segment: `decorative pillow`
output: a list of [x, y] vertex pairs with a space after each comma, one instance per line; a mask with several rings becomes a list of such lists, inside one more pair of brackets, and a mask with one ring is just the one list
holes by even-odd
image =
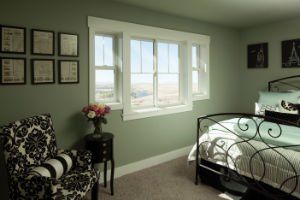
[[266, 110], [265, 114], [266, 118], [266, 120], [272, 122], [280, 124], [290, 125], [294, 125], [295, 126], [300, 127], [300, 115], [296, 114], [283, 113], [279, 112], [270, 111]]
[[271, 105], [275, 105], [282, 100], [284, 100], [288, 101], [292, 103], [299, 103], [300, 101], [300, 91], [294, 92], [266, 92], [260, 91], [259, 94], [259, 100], [258, 102], [262, 104]]
[[255, 103], [255, 114], [258, 115], [265, 115], [265, 111], [268, 110], [274, 111], [278, 111], [278, 106], [276, 105], [268, 105], [257, 103]]
[[66, 154], [60, 154], [55, 157], [55, 158], [47, 160], [40, 166], [36, 167], [29, 172], [29, 173], [33, 175], [40, 176], [49, 177], [58, 179], [64, 174], [65, 174], [72, 168], [73, 162], [70, 156]]
[[296, 104], [283, 100], [282, 100], [279, 105], [279, 111], [283, 113], [298, 114], [300, 114], [300, 104]]

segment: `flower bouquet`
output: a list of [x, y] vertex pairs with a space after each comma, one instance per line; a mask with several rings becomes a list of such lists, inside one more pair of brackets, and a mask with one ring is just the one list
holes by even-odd
[[105, 124], [107, 124], [107, 120], [104, 116], [111, 112], [109, 111], [111, 110], [109, 106], [102, 104], [92, 104], [85, 106], [82, 110], [82, 111], [84, 114], [88, 119], [88, 120], [93, 122], [95, 128], [94, 132], [95, 136], [102, 137], [102, 123]]

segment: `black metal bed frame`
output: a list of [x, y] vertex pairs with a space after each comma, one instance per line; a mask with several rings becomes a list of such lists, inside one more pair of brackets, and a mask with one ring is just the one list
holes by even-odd
[[[270, 145], [262, 136], [260, 130], [261, 127], [265, 122], [273, 120], [273, 121], [279, 129], [274, 130], [270, 127], [268, 130], [268, 136], [274, 139], [280, 139], [281, 135], [284, 134], [281, 128], [282, 124], [297, 125], [290, 122], [276, 120], [268, 117], [245, 113], [218, 113], [209, 115], [202, 116], [197, 119], [197, 138], [196, 161], [196, 172], [195, 183], [197, 186], [200, 176], [202, 182], [207, 183], [212, 182], [219, 189], [226, 190], [238, 195], [243, 195], [243, 193], [226, 188], [218, 182], [221, 178], [225, 181], [233, 181], [242, 185], [248, 188], [248, 190], [263, 195], [263, 199], [272, 199], [276, 200], [289, 199], [298, 199], [291, 194], [300, 186], [300, 173], [295, 167], [291, 161], [278, 151], [279, 148], [300, 147], [300, 140], [298, 145]], [[224, 153], [227, 166], [219, 165], [209, 161], [200, 158], [199, 151], [200, 147], [205, 143], [211, 143], [211, 141], [205, 141], [199, 144], [199, 137], [208, 131], [208, 127], [212, 124], [217, 124], [227, 130], [229, 134], [232, 134], [239, 138], [239, 141], [232, 143]], [[278, 155], [286, 162], [293, 174], [283, 181], [277, 189], [263, 182], [266, 174], [266, 165], [261, 152], [270, 150]], [[250, 171], [252, 177], [247, 177], [239, 173], [239, 171], [234, 160], [232, 160], [228, 152], [233, 146], [241, 144], [242, 143], [246, 143], [252, 147], [255, 153], [252, 156], [248, 163]], [[253, 132], [253, 137], [247, 138], [229, 129], [220, 123], [224, 117], [228, 119], [233, 117], [238, 119], [237, 127], [242, 131], [246, 131], [250, 128], [248, 124], [241, 124], [242, 119], [248, 119], [256, 125], [254, 134]], [[268, 83], [268, 90], [271, 91], [275, 90], [280, 92], [280, 85], [288, 86], [294, 89], [300, 89], [300, 83], [298, 86], [293, 83], [287, 82], [298, 77], [300, 82], [300, 75], [273, 80]], [[258, 156], [263, 168], [263, 172], [259, 178], [255, 177], [253, 170], [253, 165], [252, 161], [255, 156]], [[257, 137], [267, 148], [257, 150], [251, 143], [252, 140], [257, 140]], [[291, 190], [283, 192], [282, 189], [284, 185], [293, 181], [293, 186]], [[229, 168], [228, 160], [230, 159], [234, 164], [235, 170]], [[218, 180], [209, 180], [212, 176], [214, 179], [218, 178]], [[205, 176], [210, 177], [205, 180]], [[261, 119], [258, 122], [257, 118]]]

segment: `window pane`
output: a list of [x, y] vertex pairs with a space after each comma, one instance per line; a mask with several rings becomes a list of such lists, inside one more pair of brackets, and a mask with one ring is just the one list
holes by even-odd
[[178, 44], [170, 44], [169, 47], [169, 56], [170, 72], [176, 73], [179, 72], [179, 48]]
[[114, 71], [112, 70], [96, 70], [96, 89], [95, 96], [97, 101], [108, 101], [113, 99], [114, 97]]
[[136, 40], [131, 40], [131, 72], [141, 72], [141, 52], [140, 41]]
[[143, 41], [141, 42], [142, 48], [142, 71], [145, 72], [153, 72], [153, 42], [147, 41]]
[[113, 66], [114, 64], [113, 41], [113, 37], [111, 36], [106, 36], [96, 35], [95, 38], [95, 65], [98, 66], [105, 66], [103, 65], [109, 66]]
[[102, 66], [104, 65], [103, 56], [104, 56], [103, 49], [103, 43], [104, 45], [103, 37], [101, 36], [95, 36], [95, 65], [98, 66]]
[[113, 38], [111, 37], [104, 37], [104, 65], [109, 66], [113, 66]]
[[159, 74], [158, 77], [158, 103], [161, 104], [174, 104], [179, 102], [179, 78], [177, 74]]
[[161, 43], [159, 42], [157, 46], [157, 52], [158, 56], [157, 54], [158, 60], [158, 72], [168, 72], [168, 64], [169, 66], [168, 59], [168, 44], [166, 43]]
[[197, 68], [198, 66], [198, 50], [197, 46], [192, 46], [192, 66], [193, 68]]
[[131, 77], [131, 102], [133, 106], [153, 106], [153, 75], [151, 74], [132, 74]]
[[199, 89], [198, 91], [198, 83], [199, 79], [198, 81], [199, 76], [198, 73], [199, 75], [198, 71], [193, 71], [192, 78], [192, 92], [194, 93], [198, 93]]

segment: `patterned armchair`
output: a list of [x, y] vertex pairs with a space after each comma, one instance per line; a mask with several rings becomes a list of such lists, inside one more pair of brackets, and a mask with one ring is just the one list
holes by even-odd
[[[77, 150], [68, 151], [58, 150], [56, 144], [56, 140], [50, 114], [44, 114], [17, 121], [6, 126], [3, 126], [0, 135], [3, 140], [3, 148], [9, 180], [9, 193], [10, 199], [74, 199], [78, 200], [83, 198], [87, 192], [91, 189], [98, 180], [98, 176], [96, 172], [92, 167], [91, 162], [91, 153], [87, 151], [75, 151]], [[33, 175], [29, 173], [33, 168], [41, 165], [45, 161], [56, 156], [59, 152], [63, 152], [71, 157], [73, 161], [73, 167], [70, 171], [58, 179], [42, 176]]]

